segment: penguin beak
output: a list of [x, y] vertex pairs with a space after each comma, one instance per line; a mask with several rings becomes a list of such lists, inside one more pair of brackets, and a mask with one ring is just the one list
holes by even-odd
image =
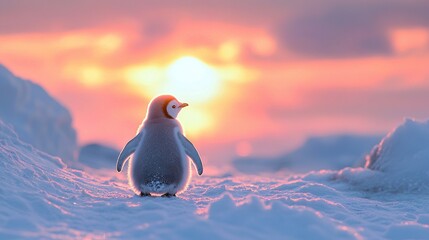
[[185, 103], [181, 103], [183, 104], [179, 105], [179, 108], [183, 108], [189, 106], [189, 104]]

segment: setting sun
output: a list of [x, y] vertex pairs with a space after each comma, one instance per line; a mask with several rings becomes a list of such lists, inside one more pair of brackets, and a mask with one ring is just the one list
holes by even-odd
[[[162, 88], [163, 93], [171, 94], [184, 101], [188, 101], [192, 103], [204, 103], [214, 98], [219, 91], [219, 77], [215, 70], [202, 61], [194, 57], [186, 56], [178, 59], [168, 66], [166, 73], [166, 81]], [[184, 111], [179, 118], [183, 124], [186, 132], [192, 135], [197, 135], [212, 127], [212, 122], [211, 120], [213, 117], [209, 111], [206, 111], [206, 107], [194, 105], [192, 111]]]
[[221, 74], [215, 68], [195, 57], [191, 56], [183, 56], [165, 66], [155, 65], [145, 65], [135, 66], [126, 70], [126, 75], [129, 83], [134, 86], [137, 86], [137, 90], [147, 98], [151, 98], [157, 95], [168, 94], [175, 96], [179, 101], [187, 102], [192, 106], [192, 110], [183, 111], [179, 117], [187, 133], [196, 136], [206, 132], [213, 127], [213, 111], [207, 111], [207, 104], [214, 99], [220, 91], [221, 83]]
[[151, 66], [136, 66], [127, 70], [126, 74], [130, 83], [142, 87], [139, 91], [142, 91], [147, 97], [151, 97], [155, 95], [166, 94], [170, 94], [186, 101], [201, 103], [209, 100], [216, 96], [220, 88], [220, 78], [216, 70], [201, 60], [191, 56], [185, 56], [176, 60], [170, 64], [164, 67], [149, 65]]
[[167, 82], [163, 87], [163, 91], [170, 93], [180, 98], [195, 102], [204, 102], [214, 97], [219, 89], [219, 79], [215, 70], [205, 63], [194, 57], [186, 56], [178, 59], [168, 66], [167, 73]]

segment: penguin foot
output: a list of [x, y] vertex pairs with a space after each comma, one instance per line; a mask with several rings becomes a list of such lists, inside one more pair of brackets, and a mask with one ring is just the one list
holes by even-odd
[[166, 194], [161, 195], [161, 197], [169, 197], [167, 198], [172, 197], [176, 197], [176, 194], [164, 193]]
[[141, 192], [140, 195], [142, 197], [152, 196], [151, 195], [150, 193], [145, 193]]

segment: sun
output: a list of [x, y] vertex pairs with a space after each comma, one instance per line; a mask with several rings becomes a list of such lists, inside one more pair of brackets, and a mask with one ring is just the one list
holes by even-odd
[[140, 92], [147, 96], [151, 96], [163, 94], [170, 94], [185, 101], [196, 103], [204, 103], [213, 99], [220, 92], [220, 75], [216, 69], [196, 57], [188, 56], [183, 56], [166, 66], [148, 65], [132, 66], [126, 69], [125, 74], [128, 80], [132, 85], [137, 86]]
[[166, 69], [166, 81], [161, 90], [165, 93], [172, 94], [182, 101], [188, 102], [192, 105], [192, 110], [182, 112], [178, 117], [185, 127], [185, 131], [192, 135], [197, 136], [211, 128], [213, 124], [211, 114], [208, 110], [206, 104], [214, 98], [219, 93], [220, 81], [218, 74], [212, 67], [197, 58], [189, 56], [184, 56], [171, 63]]
[[179, 114], [178, 118], [184, 127], [186, 132], [194, 136], [205, 134], [211, 129], [214, 129], [215, 122], [214, 120], [215, 110], [210, 108], [221, 90], [221, 76], [216, 68], [209, 65], [196, 57], [188, 56], [183, 56], [164, 66], [155, 65], [135, 66], [128, 68], [125, 73], [129, 82], [141, 93], [149, 98], [163, 94], [167, 94], [175, 96], [179, 101], [188, 103], [190, 107]]
[[190, 56], [185, 56], [178, 59], [169, 65], [166, 70], [166, 80], [164, 86], [161, 87], [162, 91], [168, 93], [175, 95], [179, 99], [183, 99], [187, 101], [198, 103], [207, 102], [218, 94], [220, 86], [219, 76], [215, 70], [207, 64], [197, 58]]

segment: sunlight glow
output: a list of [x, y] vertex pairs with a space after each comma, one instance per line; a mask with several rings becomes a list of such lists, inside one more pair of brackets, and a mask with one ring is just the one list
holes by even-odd
[[86, 32], [73, 32], [65, 34], [58, 36], [56, 36], [57, 40], [52, 42], [48, 46], [57, 48], [65, 50], [71, 50], [76, 49], [89, 48], [99, 54], [108, 54], [114, 52], [118, 50], [122, 47], [124, 41], [118, 33], [111, 33], [97, 34]]
[[83, 68], [81, 71], [81, 82], [88, 86], [96, 86], [101, 84], [103, 80], [103, 74], [101, 69], [96, 67], [86, 67], [88, 68]]
[[165, 66], [149, 65], [138, 65], [127, 68], [123, 73], [130, 84], [136, 87], [145, 96], [149, 98], [162, 94], [170, 94], [176, 97], [179, 101], [189, 103], [192, 109], [187, 109], [181, 112], [178, 118], [188, 134], [195, 136], [208, 131], [213, 128], [214, 124], [212, 115], [214, 111], [207, 111], [209, 102], [213, 100], [220, 91], [220, 75], [217, 70], [197, 58], [189, 56], [184, 56]]
[[244, 69], [242, 66], [238, 65], [228, 65], [217, 69], [218, 72], [221, 79], [225, 81], [230, 81], [238, 83], [243, 83], [247, 82], [252, 81], [258, 76], [258, 73], [249, 69]]
[[404, 53], [412, 51], [418, 51], [426, 48], [429, 43], [429, 32], [425, 29], [421, 29], [418, 28], [414, 29], [396, 29], [391, 32], [391, 39], [394, 50], [398, 53]]
[[134, 66], [125, 70], [124, 74], [129, 83], [135, 86], [141, 87], [140, 91], [145, 95], [149, 97], [162, 94], [170, 94], [175, 96], [183, 101], [188, 101], [196, 103], [203, 103], [209, 101], [218, 94], [220, 87], [220, 76], [216, 70], [202, 61], [194, 57], [189, 56], [185, 56], [176, 60], [166, 67], [162, 67], [154, 65], [144, 66]]
[[132, 85], [137, 86], [145, 90], [144, 92], [148, 94], [159, 91], [160, 82], [164, 81], [164, 76], [165, 76], [163, 68], [155, 66], [135, 66], [137, 67], [132, 67], [125, 70], [125, 75], [127, 79]]
[[185, 99], [188, 101], [199, 102], [204, 102], [214, 97], [219, 92], [219, 78], [215, 70], [205, 63], [194, 57], [186, 56], [177, 60], [170, 65], [167, 70], [167, 81], [162, 90], [174, 95], [178, 98]]
[[214, 124], [213, 121], [213, 116], [208, 112], [203, 109], [197, 108], [194, 108], [190, 109], [185, 109], [179, 114], [178, 119], [181, 123], [184, 131], [185, 133], [194, 136], [198, 136], [203, 135], [208, 132], [206, 131], [212, 128]]
[[114, 34], [107, 34], [100, 37], [99, 38], [96, 43], [97, 45], [103, 52], [108, 53], [113, 52], [118, 50], [122, 45], [123, 40], [118, 35]]
[[64, 74], [70, 78], [72, 78], [76, 79], [85, 86], [88, 87], [96, 87], [103, 84], [105, 80], [105, 73], [103, 68], [99, 66], [91, 65], [86, 66], [78, 65], [71, 64], [71, 65], [65, 67], [64, 72]]
[[219, 55], [222, 60], [229, 61], [233, 61], [237, 59], [240, 54], [241, 50], [241, 48], [239, 44], [237, 42], [233, 41], [229, 41], [220, 45], [218, 52]]

